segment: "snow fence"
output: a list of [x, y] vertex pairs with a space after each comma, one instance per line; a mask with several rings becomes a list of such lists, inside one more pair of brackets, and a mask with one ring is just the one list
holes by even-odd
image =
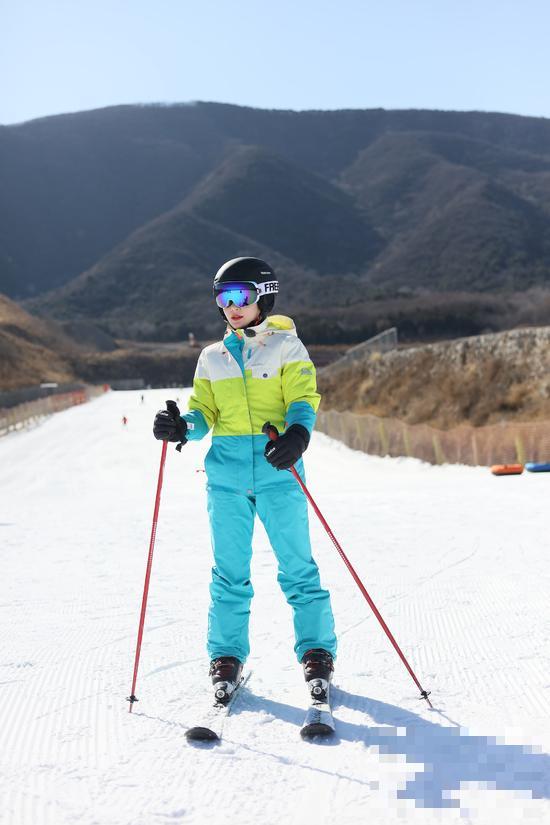
[[350, 447], [373, 455], [398, 457], [403, 456], [414, 457], [433, 464], [450, 463], [489, 466], [496, 464], [550, 461], [550, 422], [506, 422], [488, 426], [476, 427], [464, 425], [445, 431], [424, 424], [412, 425], [395, 419], [378, 417], [373, 415], [330, 410], [318, 412], [316, 428], [330, 437], [338, 439]]
[[0, 436], [28, 427], [34, 426], [46, 417], [54, 413], [88, 401], [92, 398], [104, 393], [106, 389], [104, 384], [103, 386], [86, 386], [66, 392], [57, 393], [6, 408], [0, 408]]

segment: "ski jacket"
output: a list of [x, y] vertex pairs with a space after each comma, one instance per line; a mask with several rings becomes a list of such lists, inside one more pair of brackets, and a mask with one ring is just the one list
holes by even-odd
[[[282, 433], [286, 427], [297, 422], [312, 432], [320, 399], [316, 386], [316, 372], [305, 347], [298, 337], [293, 320], [283, 316], [270, 316], [253, 329], [256, 335], [249, 337], [241, 330], [228, 329], [223, 340], [205, 348], [199, 356], [187, 413], [182, 416], [188, 424], [187, 440], [201, 440], [213, 427], [212, 444], [205, 461], [209, 489], [226, 489], [252, 495], [272, 485], [297, 484], [289, 472], [277, 470], [266, 461], [263, 452], [268, 439], [262, 432], [262, 425], [268, 420]], [[303, 464], [301, 459], [294, 465], [303, 478]]]

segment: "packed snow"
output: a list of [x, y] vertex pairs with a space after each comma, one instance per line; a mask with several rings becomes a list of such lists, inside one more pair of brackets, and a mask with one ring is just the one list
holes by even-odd
[[307, 707], [303, 675], [294, 655], [291, 614], [276, 581], [276, 564], [262, 526], [257, 522], [253, 563], [250, 676], [227, 719], [221, 744], [192, 745], [184, 739], [185, 728], [198, 722], [208, 689], [205, 641], [211, 563], [203, 461], [210, 439], [168, 451], [135, 707], [127, 711], [161, 447], [152, 436], [152, 417], [168, 398], [178, 396], [184, 409], [188, 389], [139, 392], [113, 392], [87, 404], [55, 415], [36, 428], [0, 438], [0, 530], [3, 631], [0, 656], [2, 795], [0, 814], [8, 825], [140, 825], [223, 822], [301, 825], [305, 823], [487, 823], [550, 822], [550, 667], [548, 473], [496, 479], [484, 468], [427, 465], [415, 460], [370, 457], [315, 432], [305, 459], [308, 487], [434, 703], [429, 710], [314, 513], [310, 511], [312, 540], [323, 583], [331, 591], [339, 641], [333, 693], [336, 736], [330, 741], [303, 742], [298, 732]]

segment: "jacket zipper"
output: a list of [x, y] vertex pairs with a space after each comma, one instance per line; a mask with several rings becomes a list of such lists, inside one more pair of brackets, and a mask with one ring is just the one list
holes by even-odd
[[[241, 370], [244, 387], [247, 409], [249, 418], [250, 436], [252, 440], [252, 460], [251, 464], [252, 470], [252, 492], [255, 493], [254, 461], [253, 432], [252, 421], [250, 411], [250, 406], [248, 396], [245, 373], [244, 350], [244, 341], [243, 343], [243, 347], [240, 352], [242, 361], [242, 367], [241, 365], [232, 353], [231, 353], [237, 362]], [[238, 336], [235, 336], [238, 342]], [[230, 348], [227, 349], [231, 352]]]

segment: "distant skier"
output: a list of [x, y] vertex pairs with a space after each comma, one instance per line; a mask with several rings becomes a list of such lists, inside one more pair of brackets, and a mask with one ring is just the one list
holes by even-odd
[[122, 425], [125, 426], [126, 426], [128, 422], [128, 418], [124, 415], [122, 418]]
[[141, 404], [143, 404], [145, 400], [145, 398], [144, 394], [141, 394], [140, 399], [141, 397]]
[[[249, 614], [253, 589], [249, 578], [255, 513], [261, 518], [278, 561], [278, 581], [294, 614], [295, 652], [308, 682], [320, 679], [330, 683], [337, 644], [329, 593], [321, 587], [318, 568], [311, 554], [306, 497], [291, 474], [283, 471], [293, 465], [304, 478], [302, 455], [308, 446], [320, 399], [316, 389], [315, 369], [291, 319], [282, 315], [269, 318], [279, 286], [271, 266], [256, 258], [244, 257], [231, 260], [221, 267], [214, 278], [213, 291], [219, 311], [227, 325], [223, 341], [206, 347], [199, 355], [188, 412], [182, 416], [161, 409], [154, 419], [154, 434], [157, 439], [183, 442], [202, 439], [213, 426], [212, 445], [205, 460], [213, 561], [207, 641], [211, 675], [217, 697], [227, 701], [241, 677], [242, 667], [249, 654]], [[277, 441], [268, 441], [261, 428], [268, 419], [281, 433]]]

